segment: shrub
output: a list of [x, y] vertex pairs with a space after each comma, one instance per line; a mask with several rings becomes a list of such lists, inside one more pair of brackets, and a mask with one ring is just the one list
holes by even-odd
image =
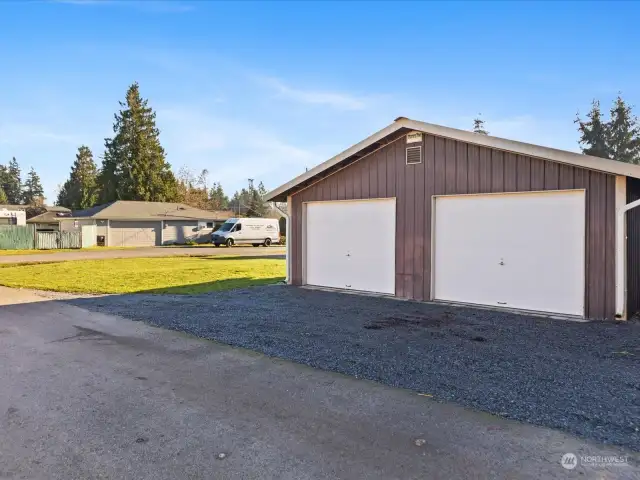
[[286, 236], [282, 235], [280, 237], [280, 245], [286, 245]]

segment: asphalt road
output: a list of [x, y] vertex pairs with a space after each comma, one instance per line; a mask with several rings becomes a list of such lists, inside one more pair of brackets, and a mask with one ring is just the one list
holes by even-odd
[[199, 247], [190, 247], [146, 247], [117, 250], [101, 249], [83, 250], [78, 251], [22, 255], [14, 255], [0, 256], [0, 264], [13, 263], [29, 263], [63, 261], [121, 258], [158, 257], [180, 255], [202, 256], [215, 255], [241, 255], [246, 256], [263, 255], [285, 256], [285, 247], [234, 247], [230, 248], [209, 246]]
[[[283, 479], [339, 478], [343, 479], [602, 478], [629, 478], [640, 473], [635, 455], [617, 448], [601, 446], [549, 429], [524, 424], [429, 399], [412, 392], [312, 368], [181, 334], [70, 305], [54, 293], [45, 297], [0, 287], [0, 422], [0, 478], [61, 479], [224, 479], [228, 478]], [[560, 466], [560, 458], [567, 452], [583, 455], [628, 455], [630, 465], [606, 468], [581, 466], [569, 471]]]

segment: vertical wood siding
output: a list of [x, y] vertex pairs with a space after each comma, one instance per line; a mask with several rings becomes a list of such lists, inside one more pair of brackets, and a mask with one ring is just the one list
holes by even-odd
[[[292, 196], [292, 224], [293, 232], [292, 259], [293, 265], [292, 282], [299, 285], [303, 283], [303, 259], [302, 242], [304, 202], [326, 200], [396, 197], [397, 212], [396, 233], [396, 296], [420, 300], [430, 300], [431, 284], [431, 248], [432, 196], [442, 194], [488, 193], [584, 188], [586, 192], [586, 316], [593, 318], [613, 318], [615, 311], [615, 239], [615, 176], [566, 165], [423, 134], [423, 160], [421, 164], [406, 165], [405, 158], [406, 143], [403, 137], [347, 167]], [[640, 245], [640, 208], [638, 214], [638, 242]]]

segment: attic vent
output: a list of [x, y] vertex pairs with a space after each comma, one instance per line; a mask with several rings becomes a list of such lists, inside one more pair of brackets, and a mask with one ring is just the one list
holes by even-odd
[[412, 147], [406, 147], [406, 165], [413, 164], [417, 164], [422, 163], [422, 146], [416, 146]]

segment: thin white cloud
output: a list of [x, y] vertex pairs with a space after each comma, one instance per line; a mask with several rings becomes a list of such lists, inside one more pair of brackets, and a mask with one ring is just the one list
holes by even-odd
[[360, 97], [344, 93], [312, 90], [306, 90], [294, 88], [286, 84], [277, 78], [269, 77], [262, 77], [258, 79], [260, 83], [276, 91], [279, 96], [290, 100], [306, 104], [319, 105], [324, 105], [341, 110], [364, 110], [368, 105], [368, 99], [364, 97]]

